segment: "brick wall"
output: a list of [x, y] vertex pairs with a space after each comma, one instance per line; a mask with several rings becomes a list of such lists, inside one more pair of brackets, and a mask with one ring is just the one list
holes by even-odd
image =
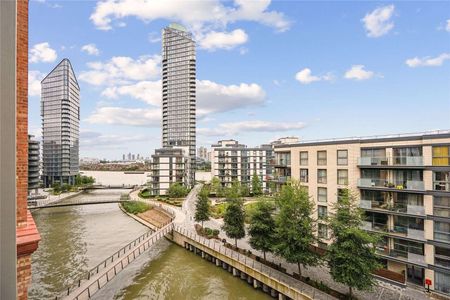
[[17, 228], [27, 226], [27, 201], [28, 185], [27, 181], [28, 171], [28, 0], [17, 0], [17, 65], [16, 73], [17, 71], [16, 108], [16, 176], [17, 180], [16, 185], [17, 213]]
[[17, 299], [22, 300], [26, 300], [28, 295], [28, 288], [31, 281], [31, 255], [37, 248], [40, 237], [31, 214], [27, 209], [28, 179], [28, 0], [17, 0], [17, 15], [16, 76], [16, 187], [17, 221], [16, 233], [17, 241]]

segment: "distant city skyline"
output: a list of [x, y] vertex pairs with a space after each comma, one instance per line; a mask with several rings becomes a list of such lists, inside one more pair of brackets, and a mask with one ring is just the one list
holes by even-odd
[[[235, 138], [251, 146], [267, 143], [283, 136], [298, 136], [302, 139], [312, 139], [415, 132], [450, 128], [450, 91], [448, 87], [450, 61], [450, 3], [436, 2], [429, 4], [421, 2], [375, 2], [323, 3], [282, 1], [260, 4], [207, 1], [190, 2], [186, 7], [183, 3], [164, 2], [165, 9], [160, 11], [158, 1], [147, 8], [123, 11], [120, 1], [92, 2], [30, 1], [30, 18], [29, 115], [30, 133], [40, 139], [39, 82], [63, 56], [69, 58], [78, 77], [81, 90], [80, 156], [121, 159], [123, 153], [141, 153], [145, 158], [161, 145], [161, 30], [171, 22], [178, 22], [192, 31], [197, 44], [197, 146], [209, 146], [220, 139]], [[190, 15], [193, 4], [198, 12], [195, 16]], [[66, 35], [59, 35], [60, 28], [65, 28]]]

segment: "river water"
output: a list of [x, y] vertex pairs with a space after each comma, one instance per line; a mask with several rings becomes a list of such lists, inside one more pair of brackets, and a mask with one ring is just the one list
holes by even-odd
[[[118, 204], [91, 205], [43, 209], [32, 212], [42, 239], [37, 250], [32, 257], [32, 281], [29, 292], [29, 299], [52, 299], [80, 276], [125, 245], [147, 231], [148, 229], [127, 216], [118, 208]], [[244, 281], [234, 277], [229, 273], [186, 250], [166, 240], [162, 239], [137, 259], [95, 295], [95, 299], [243, 299], [270, 299], [267, 295], [254, 289]], [[94, 199], [118, 198], [123, 191], [119, 190], [99, 190], [86, 194], [76, 196], [86, 200]]]

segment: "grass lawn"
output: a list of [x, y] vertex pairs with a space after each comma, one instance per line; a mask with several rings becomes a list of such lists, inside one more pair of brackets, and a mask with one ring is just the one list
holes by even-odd
[[125, 210], [127, 212], [132, 214], [136, 214], [144, 212], [152, 208], [149, 204], [138, 201], [128, 201], [126, 202], [122, 202], [122, 206]]

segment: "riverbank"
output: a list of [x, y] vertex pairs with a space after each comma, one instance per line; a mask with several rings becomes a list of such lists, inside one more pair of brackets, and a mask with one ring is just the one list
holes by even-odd
[[129, 213], [123, 208], [122, 204], [119, 204], [119, 208], [127, 215], [143, 225], [155, 231], [167, 224], [171, 221], [171, 217], [168, 214], [157, 207], [153, 206], [148, 210], [142, 213], [136, 214], [136, 215]]

